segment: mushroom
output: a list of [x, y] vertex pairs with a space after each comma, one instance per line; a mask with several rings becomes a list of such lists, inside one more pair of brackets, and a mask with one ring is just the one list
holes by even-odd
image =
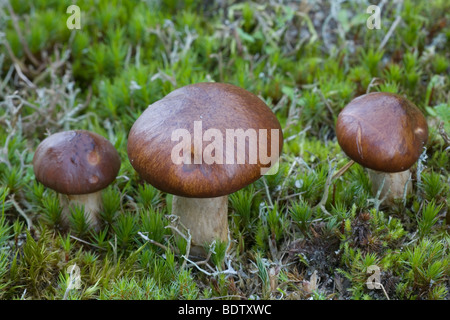
[[84, 210], [89, 226], [95, 229], [99, 228], [99, 212], [102, 207], [101, 191], [105, 188], [115, 179], [120, 167], [121, 162], [117, 151], [108, 140], [96, 133], [84, 130], [72, 130], [52, 134], [42, 141], [37, 148], [33, 158], [33, 166], [36, 179], [45, 186], [54, 190], [59, 193], [60, 201], [63, 210], [61, 222], [63, 226], [69, 226], [70, 207], [73, 205], [84, 206]]
[[230, 84], [220, 83], [196, 83], [177, 89], [148, 107], [135, 122], [129, 133], [127, 149], [130, 162], [142, 179], [162, 191], [173, 195], [172, 206], [172, 214], [178, 216], [181, 223], [191, 232], [191, 253], [195, 255], [204, 255], [204, 245], [211, 244], [213, 240], [228, 241], [228, 195], [252, 183], [277, 165], [283, 142], [281, 127], [276, 117], [269, 107], [255, 95], [242, 88]]
[[418, 160], [428, 139], [428, 126], [425, 118], [419, 109], [410, 101], [400, 95], [382, 92], [375, 92], [360, 96], [351, 101], [340, 113], [337, 120], [336, 131], [338, 142], [343, 150], [352, 160], [367, 168], [372, 185], [373, 194], [381, 188], [380, 197], [386, 197], [386, 204], [392, 204], [396, 199], [400, 199], [411, 191], [410, 167]]

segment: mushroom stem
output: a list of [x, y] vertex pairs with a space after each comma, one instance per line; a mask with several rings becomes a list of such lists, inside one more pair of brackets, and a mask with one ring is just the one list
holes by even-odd
[[70, 214], [71, 216], [70, 208], [75, 205], [78, 206], [84, 206], [84, 211], [87, 222], [89, 224], [90, 228], [97, 229], [99, 225], [100, 221], [99, 214], [102, 208], [102, 203], [101, 190], [99, 191], [87, 194], [73, 195], [69, 195], [59, 194], [60, 198], [60, 202], [63, 209], [62, 214], [62, 221], [63, 225], [68, 226], [70, 225]]
[[[403, 199], [403, 197], [411, 192], [412, 188], [411, 177], [411, 173], [409, 169], [404, 171], [392, 173], [381, 172], [369, 169], [368, 169], [369, 178], [372, 184], [372, 193], [376, 194], [381, 187], [380, 198], [381, 199], [385, 198], [385, 203], [389, 205], [394, 204], [396, 199]], [[383, 182], [384, 180], [384, 184], [382, 187]]]
[[188, 198], [174, 195], [172, 202], [172, 214], [177, 215], [180, 219], [181, 223], [190, 231], [191, 239], [191, 247], [190, 252], [195, 255], [205, 255], [204, 244], [208, 245], [215, 240], [228, 241], [228, 195], [224, 196], [212, 198]]

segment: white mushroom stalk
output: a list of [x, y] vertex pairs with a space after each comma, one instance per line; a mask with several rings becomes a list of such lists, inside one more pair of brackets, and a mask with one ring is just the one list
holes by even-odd
[[367, 169], [369, 178], [371, 182], [372, 186], [372, 194], [375, 195], [379, 192], [379, 199], [383, 199], [387, 204], [392, 204], [401, 199], [405, 199], [407, 195], [411, 193], [412, 189], [411, 171], [409, 169], [404, 171], [393, 173], [380, 172], [375, 170]]
[[192, 239], [191, 248], [192, 255], [204, 255], [203, 247], [206, 247], [215, 240], [224, 242], [228, 240], [228, 196], [224, 196], [212, 198], [188, 198], [174, 195], [172, 202], [172, 214], [178, 216], [183, 226], [188, 229]]
[[100, 214], [103, 206], [102, 203], [102, 190], [95, 192], [87, 194], [75, 195], [69, 195], [59, 194], [60, 204], [62, 208], [62, 224], [66, 227], [70, 227], [70, 221], [71, 211], [76, 207], [83, 208], [86, 221], [90, 228], [97, 230], [99, 229], [101, 223]]

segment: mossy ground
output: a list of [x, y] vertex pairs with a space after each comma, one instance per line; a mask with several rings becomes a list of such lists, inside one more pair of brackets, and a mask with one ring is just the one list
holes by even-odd
[[[85, 0], [75, 3], [81, 8], [81, 30], [70, 30], [66, 27], [68, 0], [9, 0], [0, 3], [0, 299], [401, 299], [449, 299], [449, 238], [450, 164], [449, 159], [450, 109], [449, 82], [450, 52], [450, 4], [447, 0], [383, 2], [380, 30], [366, 27], [368, 1], [264, 1], [250, 2]], [[257, 94], [273, 109], [283, 127], [285, 141], [279, 173], [261, 179], [229, 197], [230, 243], [216, 243], [207, 261], [187, 261], [183, 255], [188, 242], [176, 232], [187, 233], [173, 222], [170, 212], [171, 197], [140, 181], [126, 155], [127, 134], [134, 121], [147, 106], [176, 88], [200, 81], [230, 82]], [[336, 141], [334, 127], [338, 112], [354, 97], [372, 91], [398, 92], [414, 102], [428, 118], [430, 134], [425, 153], [413, 169], [414, 194], [393, 206], [385, 206], [372, 196], [365, 169], [356, 164], [337, 180], [328, 178], [348, 161]], [[123, 161], [116, 181], [104, 191], [103, 229], [95, 233], [88, 230], [75, 212], [71, 232], [59, 229], [60, 208], [56, 194], [35, 181], [31, 162], [35, 148], [47, 134], [70, 129], [87, 129], [103, 135], [115, 145]], [[365, 284], [378, 268], [382, 289], [371, 289]], [[77, 289], [67, 290], [71, 266], [81, 281]]]

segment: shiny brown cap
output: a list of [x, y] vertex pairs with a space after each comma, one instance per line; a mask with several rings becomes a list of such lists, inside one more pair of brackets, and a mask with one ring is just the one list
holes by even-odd
[[340, 113], [337, 120], [336, 131], [338, 141], [342, 149], [351, 159], [368, 168], [383, 172], [398, 172], [406, 170], [412, 166], [418, 159], [428, 138], [428, 127], [425, 117], [413, 103], [399, 95], [381, 92], [375, 92], [360, 96], [351, 101]]
[[[223, 160], [207, 163], [206, 159], [196, 163], [194, 159], [201, 159], [206, 149], [213, 141], [226, 149], [226, 130], [253, 129], [257, 132], [261, 129], [266, 129], [267, 138], [257, 149], [260, 154], [271, 156], [271, 130], [277, 131], [278, 135], [274, 141], [276, 153], [280, 155], [283, 143], [283, 137], [280, 124], [271, 109], [255, 95], [237, 86], [221, 83], [198, 83], [176, 89], [165, 97], [149, 106], [136, 121], [130, 131], [128, 139], [128, 154], [131, 164], [144, 180], [162, 191], [179, 196], [201, 198], [217, 197], [230, 194], [261, 178], [261, 169], [275, 164], [262, 161], [258, 155], [257, 161], [249, 161], [249, 147], [250, 143], [246, 142], [245, 161], [238, 162], [236, 151], [232, 161], [226, 157], [226, 151], [223, 152]], [[191, 134], [191, 141], [187, 142], [191, 151], [191, 163], [173, 163], [171, 156], [172, 150], [178, 143], [184, 143], [183, 139], [172, 141], [172, 133], [178, 129], [186, 129]], [[195, 120], [201, 123], [202, 135], [210, 129], [218, 129], [222, 135], [222, 140], [219, 135], [206, 142], [204, 137], [199, 144], [195, 140]], [[235, 141], [235, 151], [239, 142]], [[218, 157], [214, 150], [211, 154]], [[201, 145], [201, 149], [193, 144]]]
[[33, 160], [34, 172], [37, 180], [46, 186], [62, 194], [85, 194], [98, 191], [106, 187], [115, 179], [120, 167], [120, 158], [114, 146], [106, 139], [98, 134], [83, 130], [77, 130], [73, 131], [66, 131], [53, 134], [42, 141], [37, 148]]

